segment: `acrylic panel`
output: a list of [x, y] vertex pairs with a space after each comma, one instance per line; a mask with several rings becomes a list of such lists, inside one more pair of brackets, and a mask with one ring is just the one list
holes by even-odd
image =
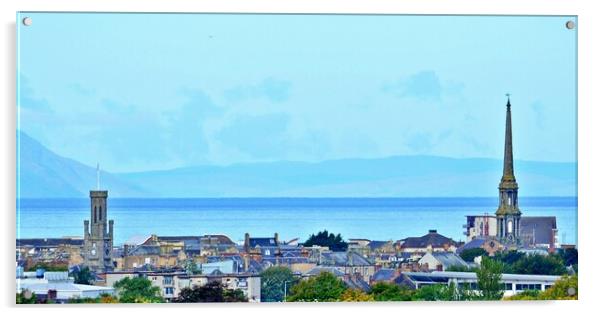
[[17, 14], [17, 211], [16, 261], [17, 303], [110, 303], [276, 302], [577, 299], [578, 248], [577, 213], [577, 16], [353, 15], [321, 14], [193, 14], [21, 12]]

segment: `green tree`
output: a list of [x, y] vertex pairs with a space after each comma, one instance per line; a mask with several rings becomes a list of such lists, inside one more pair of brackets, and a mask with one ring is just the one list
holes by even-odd
[[566, 275], [561, 277], [553, 286], [544, 291], [540, 294], [539, 298], [543, 300], [578, 300], [578, 276], [576, 275], [568, 276]]
[[512, 264], [512, 273], [521, 274], [550, 275], [562, 275], [568, 273], [561, 257], [555, 254], [545, 255], [533, 254], [535, 255], [528, 255], [524, 256]]
[[247, 302], [248, 300], [244, 294], [240, 289], [233, 290], [225, 288], [225, 286], [215, 280], [203, 286], [196, 286], [192, 288], [186, 288], [182, 289], [179, 296], [173, 301], [179, 303], [187, 303], [210, 302]]
[[327, 247], [333, 251], [346, 251], [349, 245], [344, 241], [340, 234], [334, 235], [333, 233], [329, 233], [326, 229], [325, 231], [319, 232], [316, 235], [312, 234], [304, 244], [304, 246], [309, 247], [316, 245], [321, 246]]
[[395, 284], [391, 284], [383, 282], [378, 282], [372, 286], [369, 292], [372, 295], [376, 301], [408, 301], [412, 300], [413, 292], [407, 288], [403, 288]]
[[290, 268], [274, 266], [276, 267], [271, 267], [265, 270], [261, 273], [261, 299], [265, 302], [280, 302], [284, 301], [285, 291], [285, 287], [287, 288], [287, 292], [290, 292], [290, 289], [294, 284], [296, 280]]
[[34, 293], [28, 292], [30, 293], [25, 293], [25, 291], [16, 294], [16, 304], [35, 304], [36, 302], [36, 296]]
[[578, 263], [578, 250], [574, 248], [570, 248], [568, 249], [562, 249], [558, 250], [558, 254], [562, 257], [565, 266], [570, 266], [577, 265]]
[[318, 276], [312, 277], [310, 279], [301, 281], [291, 288], [291, 295], [287, 297], [287, 301], [318, 302], [331, 302], [338, 301], [342, 294], [346, 289], [345, 283], [332, 274], [327, 272], [321, 272]]
[[95, 277], [92, 273], [88, 267], [84, 267], [72, 273], [72, 275], [74, 278], [74, 283], [79, 284], [92, 285], [95, 279]]
[[114, 287], [117, 291], [120, 303], [160, 303], [165, 301], [161, 296], [160, 288], [152, 285], [151, 281], [143, 277], [137, 277], [131, 278], [127, 277], [114, 284]]
[[341, 294], [340, 301], [349, 302], [359, 302], [374, 301], [374, 297], [373, 296], [362, 291], [358, 289], [352, 289], [348, 288]]
[[473, 249], [469, 249], [463, 250], [460, 254], [460, 256], [464, 261], [469, 262], [474, 262], [474, 259], [477, 257], [486, 255], [487, 253], [484, 249], [480, 248], [471, 248]]
[[421, 287], [415, 291], [412, 300], [417, 301], [450, 301], [455, 300], [455, 288], [452, 282], [452, 286], [449, 286], [442, 284], [426, 285]]
[[501, 281], [501, 277], [503, 269], [503, 264], [500, 262], [484, 256], [480, 267], [476, 270], [478, 288], [480, 291], [480, 298], [484, 300], [500, 300], [503, 296], [504, 287]]
[[472, 267], [458, 265], [454, 265], [447, 268], [446, 271], [453, 272], [476, 272], [476, 268]]

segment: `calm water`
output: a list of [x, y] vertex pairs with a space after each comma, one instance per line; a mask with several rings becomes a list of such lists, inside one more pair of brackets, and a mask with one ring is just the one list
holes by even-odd
[[[466, 215], [494, 214], [497, 204], [497, 198], [319, 198], [313, 199], [281, 198], [201, 199], [109, 199], [109, 218], [115, 220], [115, 243], [120, 244], [132, 237], [152, 234], [171, 235], [225, 234], [235, 241], [241, 241], [247, 231], [253, 236], [271, 236], [277, 231], [282, 239], [287, 240], [298, 237], [304, 240], [310, 234], [324, 229], [341, 233], [344, 238], [365, 238], [377, 240], [396, 240], [410, 236], [421, 236], [431, 229], [437, 229], [440, 233], [458, 240], [464, 240], [462, 225]], [[89, 218], [89, 199], [22, 199], [17, 202], [17, 238], [83, 236], [83, 221]], [[557, 216], [560, 243], [577, 243], [577, 198], [547, 197], [543, 198], [524, 198], [519, 201], [523, 216]]]

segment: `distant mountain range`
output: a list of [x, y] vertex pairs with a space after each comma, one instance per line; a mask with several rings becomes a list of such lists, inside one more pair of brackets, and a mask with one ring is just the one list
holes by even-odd
[[[460, 159], [432, 156], [396, 156], [376, 159], [350, 159], [332, 160], [314, 163], [289, 161], [237, 164], [226, 166], [201, 166], [133, 173], [101, 173], [102, 187], [109, 190], [110, 197], [462, 197], [497, 196], [497, 187], [502, 171], [502, 160], [480, 158]], [[73, 160], [57, 155], [23, 132], [18, 132], [19, 161], [20, 196], [25, 198], [86, 197], [96, 183], [96, 169]], [[522, 196], [576, 196], [576, 163], [539, 162], [535, 161], [515, 161], [515, 171]]]

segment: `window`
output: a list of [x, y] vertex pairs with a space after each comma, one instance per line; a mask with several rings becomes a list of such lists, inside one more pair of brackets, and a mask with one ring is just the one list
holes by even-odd
[[97, 208], [95, 205], [93, 212], [93, 222], [96, 223], [97, 221]]
[[169, 276], [167, 276], [163, 278], [163, 283], [164, 285], [168, 285], [173, 283], [173, 277]]
[[172, 287], [166, 287], [165, 290], [165, 295], [173, 295], [174, 293], [174, 288]]
[[504, 286], [505, 286], [505, 290], [507, 291], [511, 291], [512, 289], [512, 283], [505, 283]]
[[99, 209], [98, 220], [101, 221], [102, 219], [102, 208], [100, 205]]

